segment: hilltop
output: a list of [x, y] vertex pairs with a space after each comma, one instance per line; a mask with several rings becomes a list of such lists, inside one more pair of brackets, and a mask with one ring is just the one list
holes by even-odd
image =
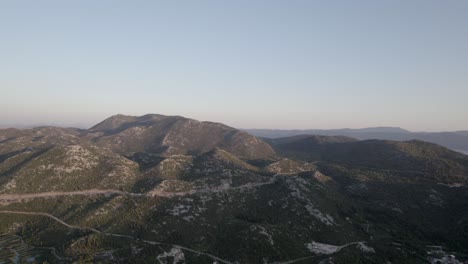
[[150, 114], [139, 117], [119, 115], [113, 116], [107, 119], [88, 130], [87, 135], [95, 144], [111, 149], [116, 152], [122, 153], [148, 152], [165, 156], [179, 154], [183, 155], [188, 154], [200, 154], [211, 150], [217, 147], [222, 148], [244, 158], [253, 160], [258, 159], [269, 159], [275, 156], [273, 149], [267, 144], [261, 140], [247, 133], [219, 123], [209, 122], [203, 122], [178, 116], [167, 116]]

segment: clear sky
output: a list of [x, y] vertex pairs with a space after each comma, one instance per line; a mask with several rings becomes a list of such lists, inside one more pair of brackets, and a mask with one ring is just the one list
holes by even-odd
[[185, 116], [202, 120], [212, 120], [243, 128], [329, 128], [383, 126], [399, 126], [412, 130], [440, 131], [468, 129], [468, 0], [442, 0], [295, 1], [254, 0], [218, 1], [120, 1], [114, 0], [46, 1], [0, 0], [0, 125], [48, 123], [68, 125], [73, 124], [90, 125], [116, 113], [135, 115], [154, 113]]

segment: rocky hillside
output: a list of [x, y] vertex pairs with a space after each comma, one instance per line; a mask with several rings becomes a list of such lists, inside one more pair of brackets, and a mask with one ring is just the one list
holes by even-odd
[[0, 130], [0, 263], [141, 263], [438, 263], [461, 263], [468, 260], [468, 216], [467, 157], [439, 146], [421, 141], [398, 142], [373, 140], [361, 141], [345, 137], [299, 136], [265, 141], [221, 124], [160, 115], [136, 117], [116, 115], [87, 130], [45, 127], [25, 130]]
[[243, 158], [252, 160], [263, 159], [270, 159], [276, 156], [273, 149], [267, 144], [261, 140], [244, 132], [235, 129], [219, 123], [207, 122], [202, 122], [177, 116], [147, 115], [139, 117], [117, 115], [107, 119], [90, 129], [87, 136], [92, 138], [92, 141], [98, 145], [112, 150], [119, 153], [128, 153], [145, 152], [154, 153], [163, 156], [168, 156], [177, 154], [182, 155], [194, 155], [203, 153], [219, 147]]

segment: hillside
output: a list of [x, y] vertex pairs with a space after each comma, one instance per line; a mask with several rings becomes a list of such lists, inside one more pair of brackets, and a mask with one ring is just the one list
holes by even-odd
[[296, 136], [285, 138], [273, 139], [267, 140], [280, 155], [290, 158], [303, 160], [309, 162], [313, 161], [325, 163], [335, 163], [355, 168], [410, 172], [418, 175], [412, 176], [420, 180], [421, 177], [427, 180], [441, 181], [445, 183], [462, 182], [466, 182], [468, 173], [468, 156], [459, 153], [434, 144], [416, 140], [400, 142], [396, 141], [372, 140], [357, 141], [350, 138], [333, 136], [329, 137], [323, 136]]
[[252, 160], [261, 159], [272, 159], [275, 155], [273, 149], [267, 144], [261, 140], [246, 133], [219, 123], [207, 122], [202, 122], [177, 116], [148, 115], [137, 117], [118, 115], [105, 120], [92, 128], [88, 131], [88, 135], [95, 144], [112, 150], [119, 153], [129, 153], [146, 152], [153, 153], [164, 156], [177, 155], [185, 155], [200, 154], [219, 147], [231, 152], [243, 158]]
[[466, 156], [437, 145], [420, 141], [401, 142], [376, 140], [360, 140], [341, 136], [299, 136], [263, 140], [219, 123], [201, 122], [177, 116], [147, 115], [140, 117], [116, 115], [87, 130], [48, 127], [20, 130], [0, 130], [0, 262], [14, 263], [167, 263], [426, 263], [445, 258], [467, 261], [468, 238], [465, 231], [468, 227], [468, 160]]

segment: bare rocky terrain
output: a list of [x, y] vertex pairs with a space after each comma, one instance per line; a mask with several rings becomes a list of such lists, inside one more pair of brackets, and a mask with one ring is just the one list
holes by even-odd
[[0, 263], [356, 263], [465, 263], [468, 259], [468, 156], [437, 145], [421, 141], [360, 140], [341, 136], [298, 136], [274, 139], [262, 139], [219, 123], [201, 122], [177, 116], [147, 115], [139, 117], [116, 115], [87, 130], [44, 127], [29, 129], [0, 129]]

